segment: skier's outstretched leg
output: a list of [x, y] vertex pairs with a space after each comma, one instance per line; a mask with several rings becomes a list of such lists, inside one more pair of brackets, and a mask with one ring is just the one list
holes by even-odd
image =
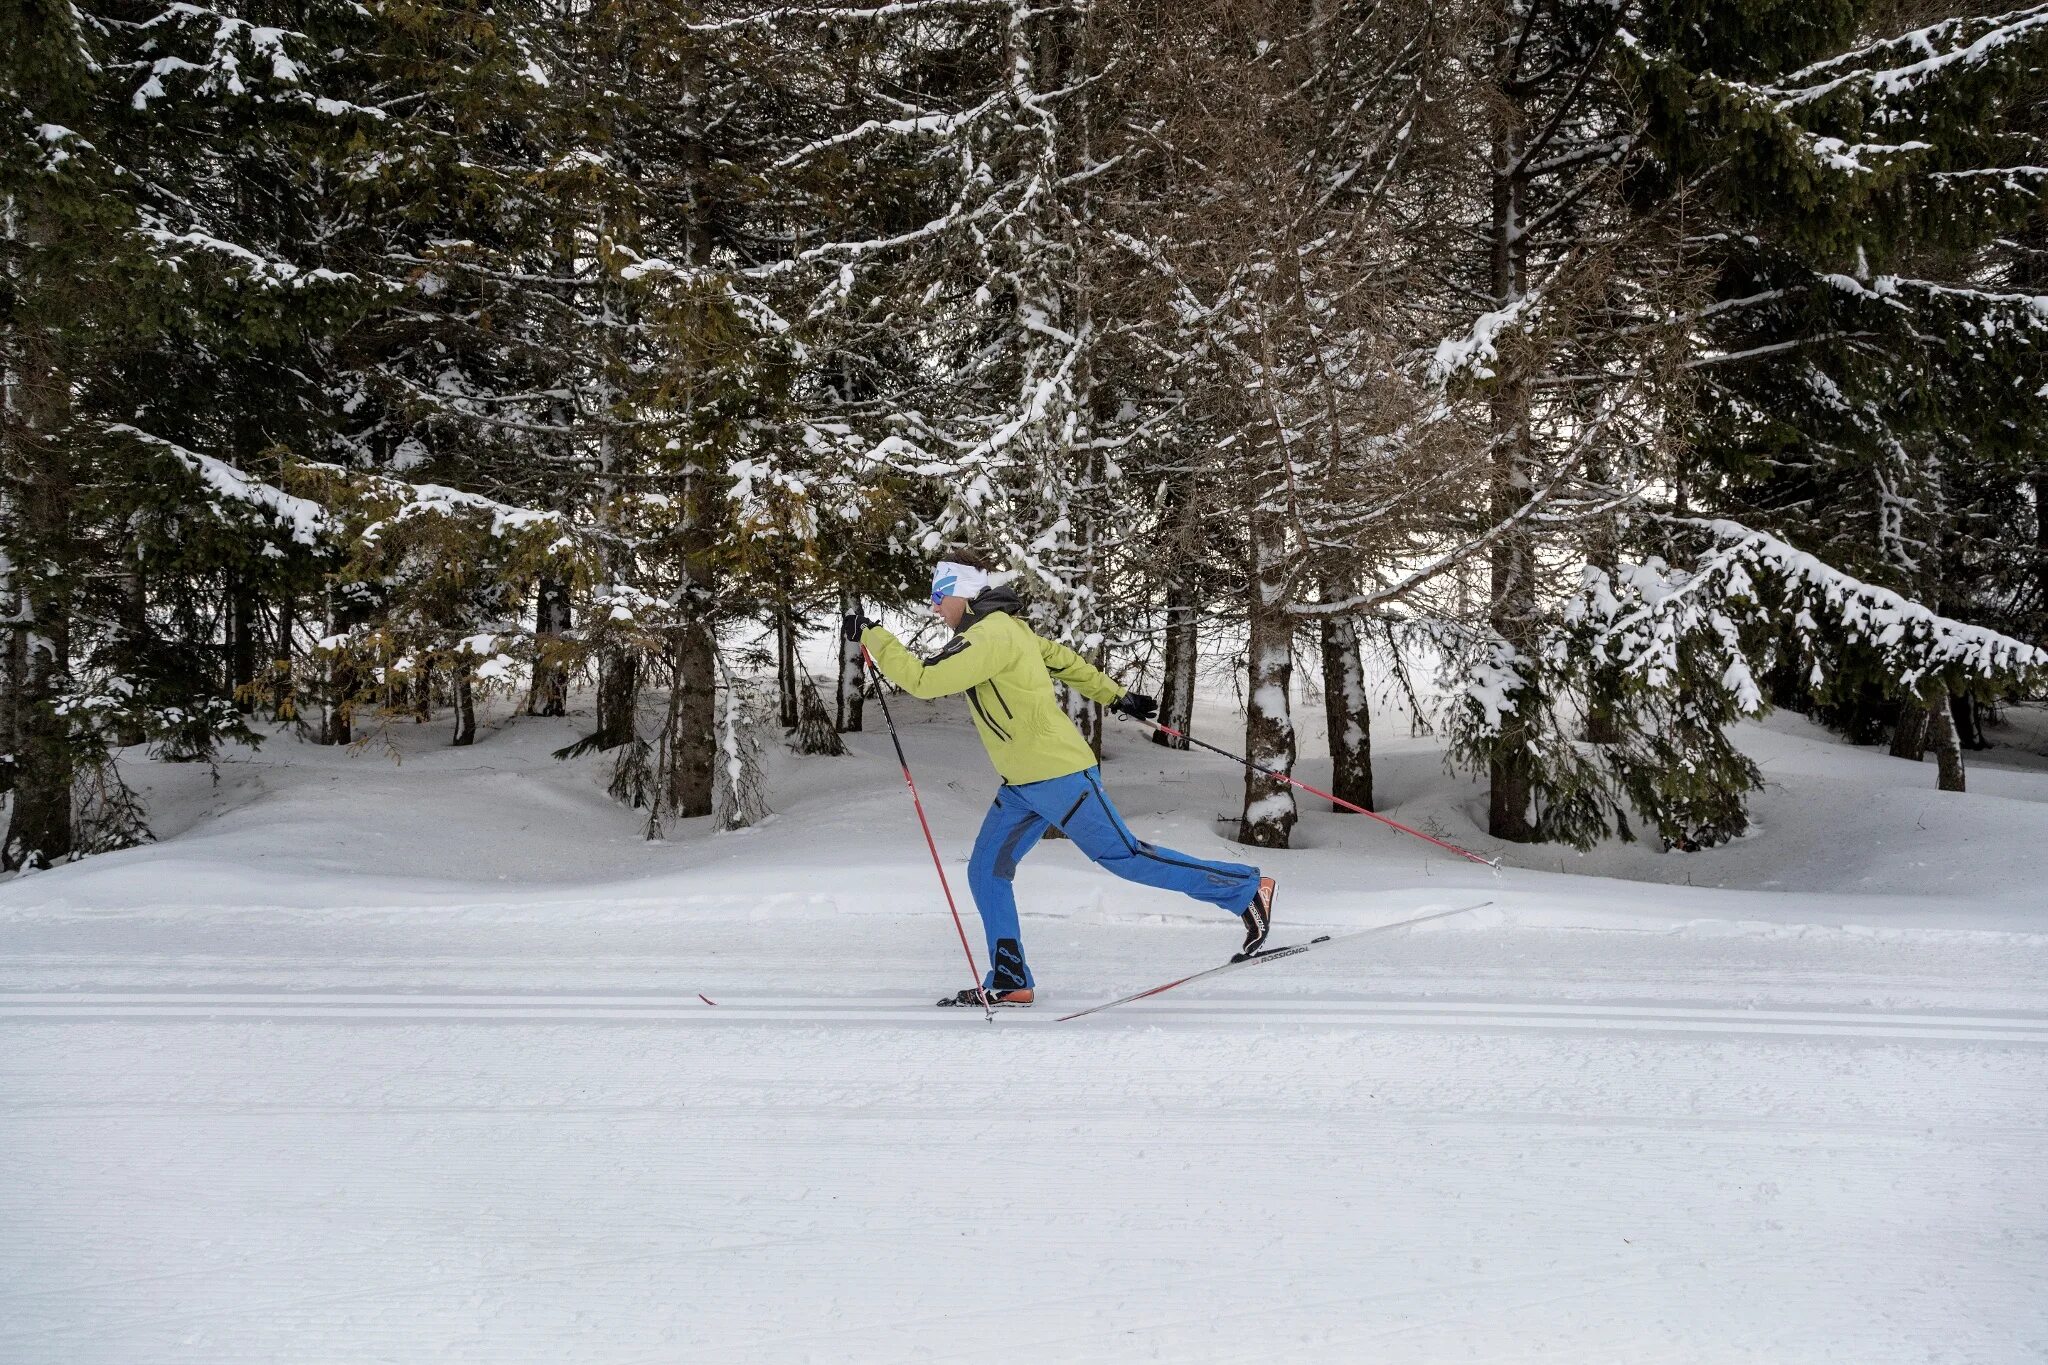
[[1073, 790], [1071, 803], [1059, 816], [1046, 815], [1098, 865], [1128, 880], [1184, 893], [1241, 916], [1246, 933], [1237, 957], [1249, 956], [1263, 948], [1272, 924], [1274, 883], [1254, 867], [1202, 859], [1140, 841], [1129, 829], [1101, 786], [1098, 770], [1092, 768], [1063, 781], [1080, 784]]
[[969, 885], [984, 927], [991, 966], [984, 983], [990, 991], [1029, 991], [1035, 983], [1023, 952], [1013, 884], [1018, 862], [1041, 839], [1048, 822], [1010, 787], [1001, 788], [985, 817], [969, 862]]
[[1096, 768], [1067, 777], [1005, 790], [1009, 795], [1026, 795], [1033, 809], [1061, 830], [1095, 863], [1127, 880], [1185, 894], [1241, 916], [1259, 894], [1262, 877], [1257, 867], [1207, 860], [1137, 840], [1104, 792]]

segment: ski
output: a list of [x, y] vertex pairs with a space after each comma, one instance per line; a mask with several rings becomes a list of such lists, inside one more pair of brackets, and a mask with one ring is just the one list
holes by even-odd
[[1490, 900], [1471, 905], [1427, 914], [1338, 935], [1320, 935], [1309, 940], [1266, 950], [1193, 973], [1162, 984], [1059, 1017], [1055, 1022], [1063, 1022], [1155, 996], [1193, 981], [1238, 969], [1304, 953], [1322, 945], [1345, 941], [1473, 911], [1491, 904]]

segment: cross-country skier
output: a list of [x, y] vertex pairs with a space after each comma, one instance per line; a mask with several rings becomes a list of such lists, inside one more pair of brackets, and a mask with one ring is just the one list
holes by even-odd
[[[884, 676], [915, 697], [930, 699], [965, 692], [973, 710], [977, 731], [1003, 781], [979, 831], [969, 865], [969, 882], [984, 927], [991, 966], [984, 983], [991, 1004], [1021, 1008], [1033, 1004], [1035, 981], [1023, 951], [1013, 884], [1017, 865], [1051, 826], [1059, 829], [1095, 863], [1125, 879], [1186, 894], [1244, 919], [1243, 956], [1258, 951], [1270, 931], [1275, 882], [1253, 867], [1209, 861], [1143, 842], [1133, 835], [1104, 792], [1095, 756], [1059, 704], [1052, 686], [1055, 678], [1092, 700], [1145, 721], [1157, 713], [1155, 698], [1126, 690], [1063, 645], [1040, 638], [1022, 622], [1017, 594], [990, 582], [987, 559], [965, 551], [952, 551], [934, 570], [930, 599], [935, 613], [956, 633], [948, 646], [922, 661], [887, 630], [855, 613], [845, 617], [844, 635], [863, 644]], [[981, 993], [969, 988], [940, 1005], [980, 1005]]]

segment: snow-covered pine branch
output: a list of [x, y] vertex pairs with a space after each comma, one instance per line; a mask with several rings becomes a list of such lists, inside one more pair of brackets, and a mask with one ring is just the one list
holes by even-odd
[[[1668, 667], [1674, 638], [1707, 625], [1723, 638], [1731, 631], [1778, 625], [1814, 660], [1815, 683], [1824, 688], [1849, 653], [1869, 656], [1892, 688], [1910, 695], [1932, 681], [1951, 688], [2030, 691], [2048, 683], [2048, 651], [1987, 628], [1956, 620], [1879, 585], [1863, 581], [1770, 534], [1724, 518], [1685, 518], [1657, 515], [1657, 523], [1699, 533], [1711, 546], [1684, 572], [1656, 563], [1634, 566], [1632, 583], [1622, 592], [1589, 569], [1579, 619], [1596, 623], [1606, 657], [1647, 675]], [[1746, 698], [1754, 687], [1737, 678], [1732, 683]]]
[[339, 522], [320, 503], [286, 492], [227, 463], [126, 423], [108, 423], [106, 431], [166, 454], [197, 477], [207, 496], [217, 505], [224, 504], [253, 509], [295, 543], [310, 548], [322, 545], [338, 530]]
[[1881, 101], [1901, 97], [1960, 68], [1982, 67], [2004, 54], [2001, 50], [2023, 41], [2038, 42], [2048, 35], [2048, 5], [2034, 5], [1996, 15], [1953, 18], [1837, 55], [1796, 71], [1764, 89], [1789, 107], [1812, 103], [1851, 86]]

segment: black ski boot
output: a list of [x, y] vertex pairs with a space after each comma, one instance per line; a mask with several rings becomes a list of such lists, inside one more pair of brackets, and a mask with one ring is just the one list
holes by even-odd
[[1232, 961], [1242, 961], [1259, 953], [1270, 934], [1276, 885], [1271, 877], [1262, 877], [1255, 898], [1242, 914], [1246, 927], [1245, 939], [1239, 952], [1233, 956]]
[[[1034, 996], [1019, 940], [1004, 937], [994, 943], [986, 993], [990, 1007], [1029, 1008], [1034, 1002]], [[941, 1006], [963, 1006], [980, 1007], [983, 1003], [983, 991], [969, 988], [936, 1003]]]
[[[996, 1008], [1030, 1008], [1034, 1002], [1034, 993], [1031, 988], [1017, 989], [991, 989], [986, 992], [989, 1006]], [[953, 997], [943, 998], [936, 1002], [940, 1007], [964, 1007], [981, 1008], [983, 1001], [984, 991], [974, 988], [960, 990]]]

